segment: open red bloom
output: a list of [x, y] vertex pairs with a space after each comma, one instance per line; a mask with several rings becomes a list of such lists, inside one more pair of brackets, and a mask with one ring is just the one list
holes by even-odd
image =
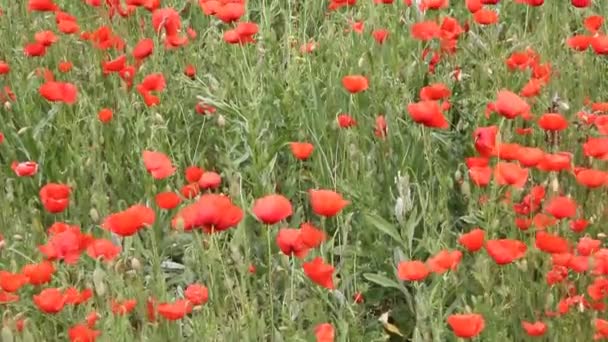
[[42, 85], [39, 89], [39, 93], [47, 100], [53, 102], [63, 102], [67, 104], [72, 104], [76, 102], [78, 92], [76, 86], [71, 83], [63, 82], [48, 81]]
[[40, 199], [44, 207], [48, 212], [53, 213], [59, 213], [63, 211], [68, 207], [69, 203], [69, 197], [71, 192], [71, 188], [68, 185], [52, 183], [49, 183], [42, 187], [39, 193]]
[[291, 215], [293, 211], [290, 201], [284, 196], [276, 194], [272, 194], [258, 199], [254, 202], [253, 211], [254, 214], [258, 220], [266, 224], [275, 224], [285, 219]]
[[485, 322], [483, 316], [479, 314], [453, 314], [448, 317], [447, 321], [456, 336], [463, 338], [472, 338], [480, 334], [484, 330], [485, 326]]
[[500, 239], [498, 240], [488, 240], [485, 247], [487, 252], [497, 264], [502, 265], [508, 264], [514, 261], [514, 260], [522, 258], [526, 254], [527, 247], [524, 243], [518, 240], [508, 239]]
[[205, 194], [200, 197], [198, 201], [183, 208], [179, 211], [172, 221], [172, 225], [173, 229], [182, 228], [187, 231], [197, 228], [202, 229], [206, 232], [210, 233], [223, 231], [237, 225], [243, 219], [243, 211], [238, 207], [233, 204], [229, 197], [218, 194]]
[[279, 248], [285, 255], [290, 256], [294, 255], [298, 258], [303, 258], [307, 255], [308, 251], [308, 246], [304, 242], [301, 235], [301, 230], [289, 228], [281, 228], [276, 237], [276, 242]]
[[443, 274], [449, 270], [455, 271], [457, 268], [462, 258], [462, 252], [458, 251], [453, 251], [443, 250], [438, 253], [432, 257], [427, 260], [427, 264], [430, 270], [435, 273], [439, 274]]
[[208, 300], [208, 296], [209, 296], [207, 287], [199, 284], [191, 284], [184, 290], [184, 295], [192, 304], [196, 305], [200, 305], [205, 304]]
[[158, 179], [163, 179], [173, 175], [176, 169], [172, 164], [171, 160], [164, 153], [152, 151], [143, 151], [142, 155], [144, 164], [147, 171], [151, 174], [153, 178]]
[[108, 262], [114, 259], [119, 255], [121, 251], [121, 247], [114, 244], [111, 240], [105, 239], [95, 239], [87, 248], [87, 253], [91, 258], [95, 259], [100, 258]]
[[26, 161], [28, 162], [14, 162], [11, 164], [11, 168], [15, 173], [17, 176], [22, 177], [28, 177], [32, 176], [36, 174], [38, 170], [38, 165], [36, 162], [30, 161]]
[[172, 303], [163, 303], [159, 304], [157, 308], [157, 312], [167, 320], [177, 320], [182, 318], [188, 314], [192, 312], [193, 307], [192, 303], [188, 300], [178, 300]]
[[495, 108], [498, 113], [508, 119], [513, 119], [518, 116], [524, 115], [530, 111], [530, 106], [526, 101], [522, 99], [516, 94], [508, 90], [500, 90], [498, 94], [496, 101], [494, 104]]
[[309, 248], [315, 248], [321, 245], [326, 238], [326, 234], [321, 230], [315, 227], [311, 224], [307, 222], [300, 224], [300, 233], [303, 243]]
[[152, 225], [155, 221], [155, 215], [154, 210], [143, 205], [134, 205], [123, 211], [112, 214], [107, 217], [102, 224], [102, 227], [122, 237], [130, 236], [135, 234], [144, 227]]
[[540, 231], [536, 233], [535, 246], [540, 250], [547, 253], [554, 254], [559, 254], [569, 252], [570, 248], [568, 241], [564, 238], [560, 236], [553, 234], [548, 233], [544, 231]]
[[407, 108], [410, 116], [415, 122], [420, 123], [427, 127], [445, 129], [449, 127], [449, 125], [443, 114], [443, 111], [438, 101], [419, 101], [421, 102], [413, 103], [409, 104]]
[[66, 303], [66, 297], [62, 291], [56, 288], [48, 288], [43, 290], [37, 295], [33, 295], [33, 301], [40, 311], [44, 313], [55, 314], [61, 311], [64, 307]]
[[330, 190], [325, 190], [323, 189], [317, 190], [309, 189], [310, 201], [313, 212], [318, 215], [327, 217], [331, 217], [336, 215], [346, 206], [351, 203], [348, 201], [343, 199], [341, 195], [334, 191]]
[[310, 143], [304, 142], [291, 142], [290, 145], [291, 150], [294, 157], [300, 160], [307, 160], [310, 156], [312, 153], [314, 149], [314, 145]]
[[350, 75], [343, 77], [342, 82], [344, 87], [349, 93], [353, 94], [357, 93], [362, 92], [368, 89], [369, 85], [368, 79], [364, 76], [360, 75]]
[[485, 231], [479, 228], [476, 228], [467, 233], [461, 235], [458, 241], [462, 245], [470, 252], [475, 252], [479, 250], [483, 247], [485, 236]]
[[91, 235], [82, 233], [79, 227], [75, 226], [70, 226], [64, 223], [58, 222], [49, 227], [49, 231], [50, 237], [46, 244], [39, 246], [40, 252], [49, 260], [63, 260], [68, 264], [73, 264], [77, 262], [81, 254], [94, 239]]
[[111, 303], [111, 310], [113, 314], [118, 315], [125, 315], [129, 313], [134, 310], [136, 305], [137, 305], [137, 300], [135, 299], [130, 299], [119, 302], [121, 301], [112, 300]]
[[222, 179], [220, 175], [220, 174], [217, 173], [212, 171], [207, 171], [202, 175], [198, 182], [198, 186], [202, 189], [218, 189], [221, 184]]
[[321, 286], [331, 290], [335, 288], [333, 281], [333, 277], [334, 267], [330, 265], [325, 263], [322, 258], [318, 257], [313, 260], [314, 261], [303, 263], [304, 274], [314, 282]]
[[415, 261], [403, 261], [399, 263], [398, 268], [398, 275], [399, 279], [407, 281], [420, 281], [425, 279], [429, 275], [430, 271], [426, 264], [421, 261], [413, 260]]
[[316, 326], [315, 325], [314, 331], [316, 342], [334, 342], [335, 337], [335, 333], [334, 328], [330, 323], [323, 323]]
[[21, 273], [13, 273], [6, 271], [0, 271], [0, 289], [7, 292], [12, 293], [18, 291], [20, 288], [28, 283], [28, 277]]
[[574, 217], [576, 214], [577, 206], [576, 202], [572, 199], [568, 197], [563, 196], [559, 196], [552, 199], [545, 208], [548, 213], [552, 215], [559, 220], [561, 219]]
[[68, 329], [68, 335], [71, 342], [95, 342], [97, 338], [102, 332], [95, 330], [88, 326], [84, 324], [78, 324]]
[[22, 274], [27, 277], [28, 281], [31, 285], [40, 285], [45, 284], [51, 281], [52, 276], [55, 271], [55, 268], [52, 262], [48, 261], [43, 261], [36, 264], [31, 264], [25, 265], [22, 269]]
[[167, 192], [162, 192], [156, 195], [155, 197], [155, 201], [158, 207], [162, 209], [168, 210], [172, 209], [176, 207], [181, 203], [181, 199], [177, 193], [170, 191]]

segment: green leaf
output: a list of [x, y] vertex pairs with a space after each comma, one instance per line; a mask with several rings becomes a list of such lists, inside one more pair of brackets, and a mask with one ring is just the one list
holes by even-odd
[[389, 278], [383, 275], [370, 273], [364, 273], [363, 276], [365, 279], [376, 284], [386, 288], [393, 288], [397, 289], [402, 290], [401, 286], [396, 281]]
[[380, 217], [376, 215], [370, 214], [365, 214], [365, 220], [377, 229], [387, 235], [391, 237], [397, 242], [403, 246], [404, 243], [399, 233], [396, 229], [391, 223]]

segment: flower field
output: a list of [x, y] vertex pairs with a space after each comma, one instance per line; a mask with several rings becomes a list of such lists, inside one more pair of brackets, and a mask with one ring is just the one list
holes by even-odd
[[605, 223], [608, 216], [608, 47], [608, 3], [603, 0], [283, 0], [19, 0], [0, 3], [0, 341], [286, 341], [579, 341], [608, 340], [608, 249]]

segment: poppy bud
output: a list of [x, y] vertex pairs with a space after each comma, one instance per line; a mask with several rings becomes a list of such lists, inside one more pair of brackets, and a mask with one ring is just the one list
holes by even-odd
[[223, 127], [227, 124], [226, 123], [225, 119], [223, 115], [218, 115], [217, 119], [217, 123], [219, 127]]
[[136, 271], [140, 271], [142, 268], [141, 262], [136, 258], [134, 256], [130, 261], [130, 265], [132, 270]]
[[12, 333], [12, 332], [8, 326], [4, 326], [1, 331], [2, 342], [3, 341], [14, 341], [14, 337]]
[[461, 183], [460, 184], [460, 190], [462, 194], [466, 197], [469, 197], [471, 194], [470, 183], [468, 182], [463, 182]]
[[398, 197], [395, 204], [394, 210], [395, 216], [400, 224], [402, 223], [405, 215], [405, 209], [404, 202], [402, 197]]
[[89, 213], [90, 217], [93, 222], [98, 222], [100, 217], [98, 212], [95, 208], [91, 208]]

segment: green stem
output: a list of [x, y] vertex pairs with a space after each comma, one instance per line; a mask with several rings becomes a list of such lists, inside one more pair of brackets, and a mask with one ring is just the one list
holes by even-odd
[[273, 293], [272, 268], [272, 250], [271, 237], [270, 226], [268, 226], [266, 230], [267, 239], [268, 259], [267, 271], [268, 275], [268, 282], [269, 290], [268, 292], [270, 300], [270, 324], [272, 328], [271, 331], [271, 336], [274, 336], [274, 330], [273, 326], [274, 322], [274, 298]]

